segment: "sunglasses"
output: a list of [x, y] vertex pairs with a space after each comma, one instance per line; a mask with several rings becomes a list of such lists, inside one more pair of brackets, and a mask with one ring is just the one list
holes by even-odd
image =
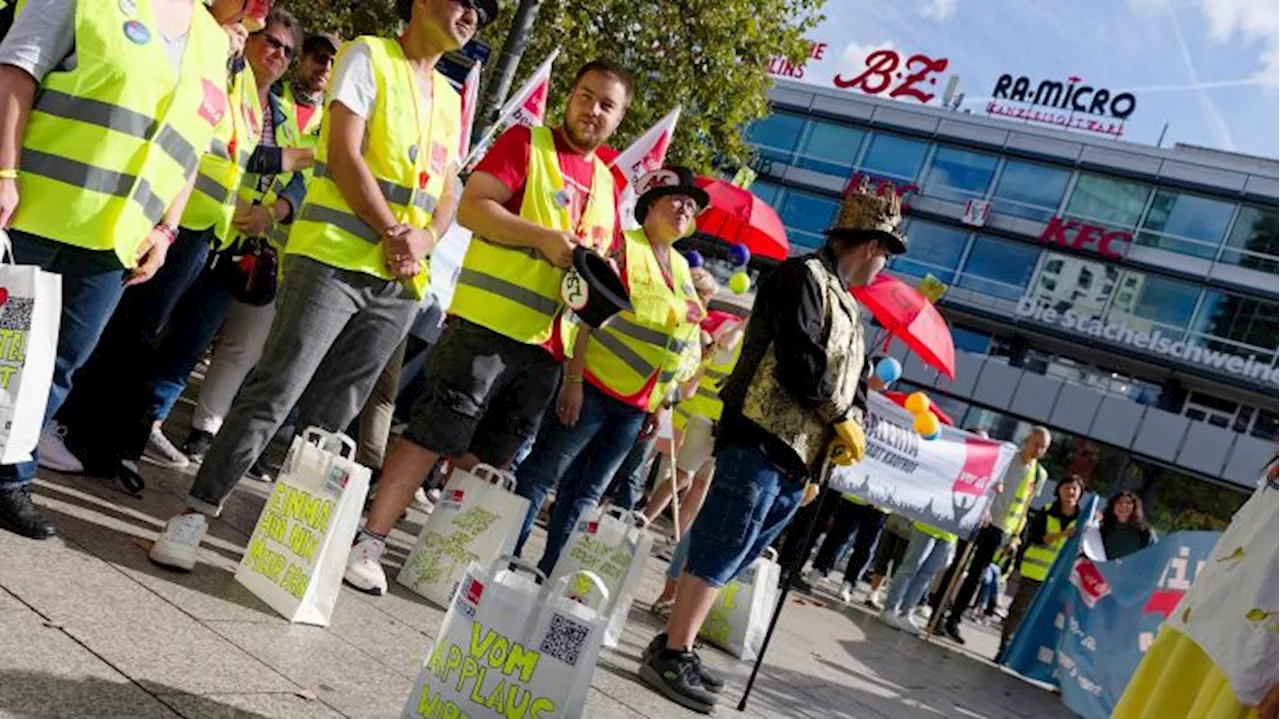
[[487, 24], [492, 18], [488, 17], [487, 11], [483, 8], [474, 0], [453, 0], [460, 6], [467, 10], [472, 10], [476, 12], [478, 25], [482, 26]]
[[264, 35], [264, 40], [270, 49], [281, 52], [288, 60], [293, 58], [295, 50], [291, 45], [284, 43], [270, 35]]

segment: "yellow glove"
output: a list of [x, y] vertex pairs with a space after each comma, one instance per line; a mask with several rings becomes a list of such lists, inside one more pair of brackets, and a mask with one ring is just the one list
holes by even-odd
[[834, 426], [836, 436], [831, 442], [828, 450], [833, 462], [840, 466], [849, 466], [861, 461], [865, 453], [865, 435], [860, 425], [854, 419], [845, 419]]
[[804, 485], [800, 506], [803, 507], [807, 506], [813, 502], [817, 497], [821, 489], [817, 483], [809, 482]]

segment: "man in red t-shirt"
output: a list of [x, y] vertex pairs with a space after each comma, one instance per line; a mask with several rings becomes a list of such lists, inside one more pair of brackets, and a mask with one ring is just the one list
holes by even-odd
[[[381, 595], [388, 585], [380, 563], [386, 536], [439, 458], [450, 458], [454, 466], [469, 469], [479, 462], [508, 467], [519, 447], [534, 434], [561, 380], [561, 362], [543, 346], [558, 313], [560, 279], [579, 243], [593, 247], [616, 233], [616, 184], [597, 153], [620, 123], [632, 96], [632, 82], [625, 70], [612, 61], [598, 60], [581, 67], [570, 89], [562, 128], [514, 128], [503, 135], [470, 176], [459, 204], [458, 222], [473, 232], [446, 325], [426, 364], [427, 383], [404, 434], [388, 454], [367, 522], [350, 554], [345, 579], [356, 588]], [[529, 177], [542, 177], [537, 187], [527, 186]]]

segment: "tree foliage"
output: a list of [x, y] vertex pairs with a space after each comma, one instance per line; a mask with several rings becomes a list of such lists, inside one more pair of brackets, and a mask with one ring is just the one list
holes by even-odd
[[[623, 63], [635, 76], [637, 94], [625, 120], [610, 144], [620, 149], [678, 104], [684, 108], [668, 159], [702, 172], [710, 171], [714, 163], [729, 167], [746, 162], [752, 153], [742, 136], [745, 125], [767, 113], [766, 91], [771, 83], [765, 67], [771, 57], [784, 57], [799, 64], [809, 52], [804, 34], [821, 19], [820, 10], [826, 0], [686, 0], [676, 3], [659, 0], [552, 0], [543, 2], [516, 76], [516, 86], [558, 45], [562, 51], [555, 68], [549, 107], [553, 122], [558, 120], [566, 90], [577, 67], [595, 57], [610, 57]], [[393, 0], [310, 0], [306, 3], [286, 0], [307, 28], [331, 28], [346, 37], [393, 32], [397, 22]], [[496, 62], [518, 1], [504, 0], [499, 19], [482, 33], [482, 39], [494, 48], [490, 66]]]

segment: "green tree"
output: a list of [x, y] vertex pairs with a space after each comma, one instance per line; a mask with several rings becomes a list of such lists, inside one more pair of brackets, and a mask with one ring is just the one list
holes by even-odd
[[[678, 4], [659, 0], [551, 0], [543, 3], [516, 77], [517, 86], [558, 45], [562, 50], [554, 71], [549, 109], [552, 123], [558, 121], [565, 94], [575, 69], [595, 57], [610, 57], [623, 63], [636, 77], [636, 96], [625, 120], [610, 144], [620, 149], [678, 104], [684, 109], [667, 159], [708, 173], [716, 160], [728, 167], [747, 162], [752, 150], [743, 140], [744, 125], [767, 114], [768, 60], [780, 56], [799, 64], [809, 52], [805, 33], [821, 20], [822, 0], [687, 0]], [[308, 28], [330, 28], [349, 38], [363, 33], [393, 33], [397, 23], [393, 0], [313, 0], [288, 4]], [[495, 62], [515, 10], [516, 0], [504, 0], [499, 19], [482, 33], [482, 39], [494, 48]]]

